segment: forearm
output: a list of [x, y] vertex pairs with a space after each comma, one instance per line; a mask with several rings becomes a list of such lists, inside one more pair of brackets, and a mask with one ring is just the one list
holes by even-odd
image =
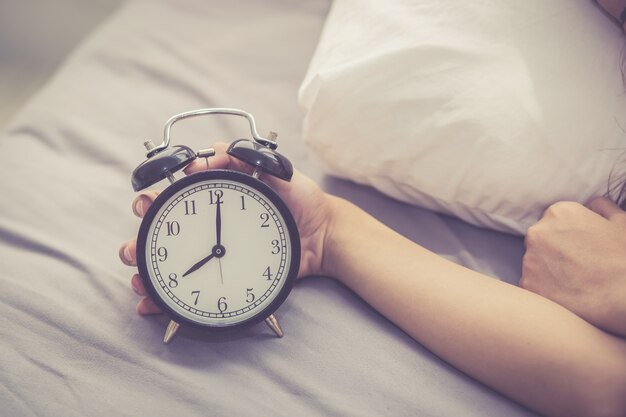
[[485, 276], [448, 261], [407, 240], [349, 203], [333, 198], [334, 214], [325, 245], [324, 266], [329, 274], [338, 278], [380, 312], [421, 343], [443, 359], [487, 385], [532, 408], [548, 415], [575, 416], [585, 408], [603, 404], [603, 394], [612, 402], [626, 391], [626, 347], [624, 341], [602, 332], [553, 302], [524, 290]]

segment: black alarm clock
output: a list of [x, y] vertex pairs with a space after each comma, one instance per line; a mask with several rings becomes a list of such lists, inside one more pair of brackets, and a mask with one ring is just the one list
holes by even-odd
[[[214, 331], [249, 326], [264, 320], [280, 338], [283, 334], [274, 313], [287, 297], [299, 270], [300, 254], [300, 240], [295, 221], [287, 206], [276, 192], [261, 179], [261, 175], [270, 175], [289, 182], [294, 171], [289, 160], [276, 151], [275, 133], [267, 139], [258, 135], [252, 114], [236, 109], [213, 108], [190, 111], [173, 116], [166, 123], [163, 143], [157, 147], [146, 141], [147, 158], [132, 174], [132, 188], [138, 192], [166, 178], [171, 182], [155, 200], [145, 215], [140, 227], [137, 240], [137, 264], [142, 281], [149, 295], [171, 320], [165, 333], [164, 342], [169, 343], [181, 325]], [[169, 146], [171, 126], [181, 119], [210, 114], [227, 114], [245, 117], [250, 123], [252, 139], [239, 139], [230, 144], [226, 153], [251, 165], [254, 169], [252, 175], [232, 170], [216, 169], [195, 173], [177, 180], [173, 175], [198, 157], [211, 157], [215, 151], [207, 150], [196, 152], [184, 145]]]

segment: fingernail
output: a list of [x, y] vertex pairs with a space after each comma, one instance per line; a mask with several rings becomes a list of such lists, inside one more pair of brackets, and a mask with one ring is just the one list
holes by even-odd
[[142, 195], [143, 196], [139, 196], [135, 202], [133, 209], [136, 215], [141, 215], [144, 213], [145, 201], [146, 197]]
[[142, 295], [139, 290], [137, 286], [136, 280], [134, 279], [132, 279], [131, 282], [131, 286], [133, 290], [136, 294], [141, 296]]
[[128, 246], [125, 246], [123, 252], [123, 256], [126, 261], [130, 263], [132, 260], [130, 249]]

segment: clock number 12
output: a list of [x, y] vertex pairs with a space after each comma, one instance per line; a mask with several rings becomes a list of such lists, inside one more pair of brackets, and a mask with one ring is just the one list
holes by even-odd
[[223, 196], [223, 191], [221, 190], [209, 190], [210, 205], [217, 204], [217, 203], [222, 204], [223, 202], [222, 198]]

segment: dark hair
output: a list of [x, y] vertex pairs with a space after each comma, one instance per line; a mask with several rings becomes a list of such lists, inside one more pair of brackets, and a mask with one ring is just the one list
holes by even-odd
[[[622, 167], [626, 166], [626, 155], [623, 150], [616, 160], [609, 176], [606, 197], [612, 199], [622, 210], [626, 210], [626, 173], [622, 171], [620, 175], [615, 175], [616, 167]], [[626, 47], [621, 49], [620, 58], [620, 62], [622, 78], [622, 83], [626, 92]], [[622, 17], [626, 16], [626, 7], [622, 13]], [[626, 134], [626, 130], [620, 125], [621, 130]]]
[[609, 177], [607, 191], [605, 195], [608, 199], [609, 198], [614, 201], [622, 210], [626, 210], [626, 175], [621, 175], [615, 178], [612, 171]]

